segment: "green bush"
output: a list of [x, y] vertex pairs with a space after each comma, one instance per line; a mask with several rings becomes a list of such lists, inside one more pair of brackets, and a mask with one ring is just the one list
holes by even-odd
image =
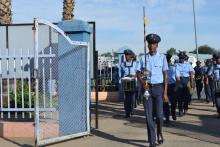
[[[24, 102], [24, 106], [25, 108], [29, 108], [29, 91], [28, 80], [24, 80], [23, 85]], [[17, 106], [18, 108], [22, 108], [22, 87], [21, 80], [17, 80], [16, 95], [17, 93]], [[10, 107], [13, 108], [15, 107], [15, 95], [14, 90], [10, 90]], [[34, 108], [34, 101], [35, 97], [34, 90], [34, 82], [32, 82], [31, 85], [31, 107]]]

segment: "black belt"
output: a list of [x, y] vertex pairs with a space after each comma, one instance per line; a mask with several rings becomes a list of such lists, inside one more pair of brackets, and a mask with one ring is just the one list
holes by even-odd
[[150, 84], [149, 82], [149, 87], [152, 87], [163, 86], [163, 83], [154, 84]]
[[189, 79], [189, 77], [180, 77], [181, 81], [183, 79]]

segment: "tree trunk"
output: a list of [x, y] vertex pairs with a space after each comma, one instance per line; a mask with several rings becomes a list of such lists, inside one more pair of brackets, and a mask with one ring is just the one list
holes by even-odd
[[75, 0], [64, 0], [63, 3], [63, 20], [69, 20], [73, 19], [74, 16], [73, 12], [74, 14]]
[[11, 4], [11, 0], [0, 0], [0, 24], [11, 24], [12, 22], [12, 17]]

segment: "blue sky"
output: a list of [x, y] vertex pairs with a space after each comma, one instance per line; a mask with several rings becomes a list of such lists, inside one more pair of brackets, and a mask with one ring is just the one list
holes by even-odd
[[[146, 7], [147, 18], [149, 19], [149, 24], [147, 27], [147, 33], [156, 33], [160, 35], [162, 39], [162, 41], [159, 46], [159, 52], [165, 52], [169, 48], [173, 47], [179, 50], [191, 50], [195, 49], [192, 6], [192, 0], [76, 0], [75, 17], [76, 19], [80, 19], [88, 21], [96, 21], [97, 25], [97, 49], [101, 52], [116, 50], [125, 45], [129, 46], [137, 53], [143, 52], [143, 31], [142, 10], [142, 6]], [[204, 45], [206, 44], [217, 49], [220, 49], [220, 14], [219, 10], [220, 6], [220, 0], [195, 0], [196, 8], [197, 23], [198, 45]], [[32, 22], [34, 17], [38, 17], [46, 19], [53, 22], [56, 22], [61, 20], [63, 0], [12, 0], [13, 8], [13, 22], [16, 23]]]

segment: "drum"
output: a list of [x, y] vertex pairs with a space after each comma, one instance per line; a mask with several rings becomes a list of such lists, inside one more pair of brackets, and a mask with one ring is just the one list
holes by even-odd
[[190, 81], [188, 81], [187, 86], [188, 90], [190, 95], [192, 96], [194, 92], [195, 83], [193, 81], [193, 87], [191, 87]]
[[220, 81], [214, 81], [214, 93], [220, 93]]
[[136, 91], [136, 79], [133, 77], [125, 77], [121, 79], [122, 83], [123, 90], [126, 91]]

